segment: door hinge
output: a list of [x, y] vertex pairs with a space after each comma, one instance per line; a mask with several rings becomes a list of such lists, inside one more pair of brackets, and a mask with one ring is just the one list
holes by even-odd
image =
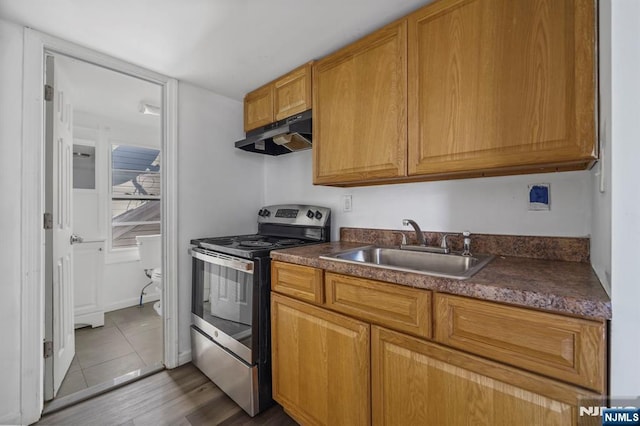
[[43, 356], [44, 358], [48, 358], [52, 356], [53, 354], [53, 342], [51, 341], [44, 341], [43, 344]]
[[53, 101], [54, 94], [54, 90], [53, 86], [47, 84], [47, 85], [44, 86], [44, 97], [45, 101]]
[[43, 227], [45, 230], [49, 230], [53, 228], [53, 221], [52, 214], [50, 213], [44, 213], [43, 216]]

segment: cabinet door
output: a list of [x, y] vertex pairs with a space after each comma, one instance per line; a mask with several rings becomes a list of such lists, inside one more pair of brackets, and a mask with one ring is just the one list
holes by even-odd
[[408, 33], [409, 137], [408, 172], [412, 175], [488, 170], [501, 171], [536, 170], [535, 165], [583, 168], [596, 158], [595, 131], [594, 0], [443, 0], [409, 15]]
[[337, 184], [401, 176], [406, 175], [406, 20], [386, 27], [343, 49], [326, 57], [313, 66], [313, 135], [314, 184]]
[[104, 309], [102, 301], [103, 272], [104, 258], [104, 241], [96, 241], [73, 245], [74, 259], [73, 289], [74, 291], [74, 325], [89, 325], [96, 327], [104, 325]]
[[577, 423], [577, 407], [581, 397], [598, 398], [595, 394], [493, 362], [377, 327], [372, 326], [372, 367], [373, 425], [485, 425], [489, 426], [536, 425], [572, 425]]
[[272, 84], [268, 84], [249, 93], [245, 96], [244, 103], [244, 128], [245, 132], [261, 127], [274, 122], [273, 86]]
[[277, 80], [274, 84], [274, 97], [275, 119], [280, 120], [305, 111], [312, 108], [312, 93], [311, 88], [312, 78], [311, 80], [312, 71], [310, 62], [294, 70]]
[[271, 309], [273, 384], [273, 398], [302, 424], [321, 425], [365, 425], [370, 423], [370, 375], [369, 326], [365, 323], [272, 293]]

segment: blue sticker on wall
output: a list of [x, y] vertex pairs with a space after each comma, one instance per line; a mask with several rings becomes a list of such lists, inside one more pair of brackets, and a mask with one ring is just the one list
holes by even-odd
[[546, 210], [550, 210], [550, 184], [533, 184], [529, 186], [529, 210], [535, 211]]

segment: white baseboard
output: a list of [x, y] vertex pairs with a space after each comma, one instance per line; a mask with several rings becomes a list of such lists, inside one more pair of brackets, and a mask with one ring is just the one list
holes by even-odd
[[78, 314], [74, 315], [74, 320], [75, 328], [79, 328], [79, 326], [85, 326], [89, 325], [93, 328], [101, 326], [104, 326], [104, 311], [100, 311], [96, 312], [83, 314]]
[[191, 350], [190, 350], [182, 352], [178, 354], [178, 366], [184, 365], [185, 364], [191, 362], [192, 358]]
[[[104, 306], [104, 313], [108, 312], [129, 307], [138, 305], [140, 300], [138, 296], [134, 298], [131, 298], [114, 302]], [[145, 303], [160, 300], [160, 293], [147, 293], [143, 298], [143, 303]]]

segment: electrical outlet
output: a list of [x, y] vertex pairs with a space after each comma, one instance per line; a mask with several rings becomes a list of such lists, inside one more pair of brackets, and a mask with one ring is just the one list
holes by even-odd
[[342, 208], [343, 212], [351, 212], [352, 210], [352, 195], [343, 195], [342, 198]]

